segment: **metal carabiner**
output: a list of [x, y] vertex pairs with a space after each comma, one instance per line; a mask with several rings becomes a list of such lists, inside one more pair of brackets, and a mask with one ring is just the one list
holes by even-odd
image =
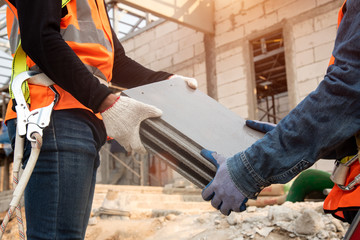
[[26, 135], [28, 140], [33, 142], [37, 140], [32, 136], [36, 132], [42, 136], [43, 132], [43, 129], [49, 125], [51, 115], [53, 108], [57, 102], [59, 98], [59, 94], [53, 86], [48, 86], [54, 93], [54, 100], [48, 106], [33, 110], [34, 111], [29, 111], [28, 106], [25, 100], [21, 87], [23, 82], [35, 76], [40, 73], [33, 71], [27, 71], [21, 73], [14, 78], [12, 82], [12, 87], [14, 96], [17, 104], [15, 107], [17, 114], [17, 120], [18, 134], [22, 137]]
[[[360, 174], [359, 174], [349, 183], [345, 186], [345, 183], [350, 170], [350, 166], [356, 161], [358, 160], [359, 156], [358, 154], [357, 154], [351, 157], [342, 158], [344, 159], [341, 161], [336, 161], [335, 165], [336, 164], [332, 174], [330, 178], [339, 188], [345, 191], [349, 191], [353, 190], [356, 185], [360, 183]], [[345, 161], [343, 160], [346, 159]]]
[[339, 185], [338, 183], [338, 187], [343, 190], [346, 191], [350, 191], [354, 189], [356, 185], [360, 183], [360, 174], [358, 174], [348, 185], [344, 186], [345, 185]]

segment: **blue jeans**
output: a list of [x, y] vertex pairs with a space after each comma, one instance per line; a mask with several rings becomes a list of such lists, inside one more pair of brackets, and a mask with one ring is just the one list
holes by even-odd
[[[84, 110], [74, 109], [72, 110], [66, 110], [54, 111], [49, 126], [44, 130], [43, 139], [43, 144], [39, 158], [25, 191], [25, 208], [27, 227], [27, 239], [84, 239], [90, 213], [96, 179], [96, 171], [99, 165], [99, 157], [98, 152], [106, 140], [106, 134], [104, 126], [102, 122], [89, 112]], [[16, 127], [16, 119], [7, 121], [9, 134], [12, 144], [14, 144]], [[26, 140], [24, 155], [24, 164], [25, 166], [31, 150], [31, 144]]]

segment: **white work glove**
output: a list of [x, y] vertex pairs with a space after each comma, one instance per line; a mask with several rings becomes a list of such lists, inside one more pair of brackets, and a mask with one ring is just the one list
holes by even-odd
[[169, 77], [169, 79], [176, 78], [181, 78], [186, 82], [189, 87], [193, 89], [197, 89], [198, 85], [197, 80], [194, 78], [185, 77], [180, 75], [171, 75], [173, 76]]
[[162, 111], [155, 107], [135, 100], [124, 96], [120, 96], [117, 100], [112, 106], [101, 113], [106, 130], [108, 136], [113, 138], [129, 152], [133, 151], [140, 153], [147, 153], [141, 141], [139, 131], [140, 127], [140, 123], [147, 118], [158, 117], [162, 116]]

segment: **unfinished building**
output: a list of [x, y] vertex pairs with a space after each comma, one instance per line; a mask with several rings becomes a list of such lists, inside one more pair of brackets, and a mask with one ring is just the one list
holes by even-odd
[[[315, 89], [324, 76], [331, 54], [337, 27], [337, 13], [343, 1], [333, 0], [238, 0], [160, 1], [116, 0], [107, 2], [111, 20], [128, 56], [151, 69], [165, 71], [196, 78], [199, 83], [199, 90], [206, 93], [243, 118], [254, 119], [276, 123], [282, 118], [306, 96]], [[130, 156], [122, 150], [108, 144], [104, 147], [102, 167], [99, 171], [100, 182], [145, 185], [163, 185], [172, 181], [174, 177], [170, 168], [153, 156]], [[11, 58], [7, 50], [5, 21], [2, 17], [1, 59], [3, 59], [1, 76], [3, 87], [2, 113], [4, 111], [7, 81], [10, 74]], [[314, 167], [327, 170], [331, 169], [326, 163], [319, 161]], [[120, 182], [119, 171], [127, 175]], [[124, 159], [120, 163], [113, 158]], [[113, 86], [115, 90], [119, 86]]]

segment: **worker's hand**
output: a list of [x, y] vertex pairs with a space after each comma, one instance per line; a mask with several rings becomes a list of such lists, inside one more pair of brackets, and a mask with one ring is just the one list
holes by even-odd
[[140, 123], [147, 118], [158, 117], [162, 116], [162, 111], [155, 107], [135, 100], [124, 96], [122, 96], [117, 99], [115, 103], [107, 109], [101, 113], [106, 130], [108, 136], [113, 138], [129, 152], [133, 151], [140, 153], [147, 153], [141, 141], [139, 131], [140, 127]]
[[226, 162], [226, 158], [220, 155], [215, 152], [204, 149], [200, 152], [202, 156], [213, 163], [218, 169], [214, 178], [202, 191], [202, 198], [207, 201], [211, 201], [212, 206], [220, 211], [223, 215], [229, 215], [232, 211], [236, 212], [240, 212], [246, 210], [246, 206], [245, 204], [248, 200], [240, 191], [235, 185], [230, 176], [228, 171]]
[[246, 120], [246, 125], [251, 128], [260, 132], [265, 133], [266, 133], [272, 130], [276, 127], [276, 124], [267, 122], [264, 122], [256, 120]]
[[197, 89], [198, 85], [197, 80], [194, 78], [185, 77], [180, 75], [171, 75], [173, 76], [169, 77], [169, 79], [176, 78], [181, 78], [186, 82], [189, 87], [193, 89]]

